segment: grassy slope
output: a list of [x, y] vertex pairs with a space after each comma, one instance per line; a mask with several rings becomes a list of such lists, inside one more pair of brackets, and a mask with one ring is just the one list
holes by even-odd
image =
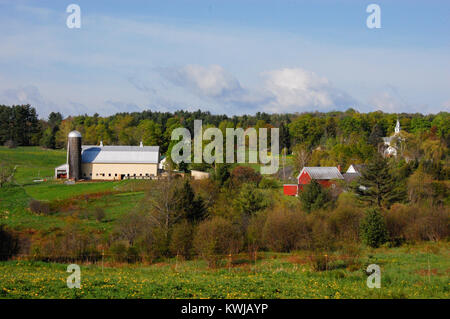
[[35, 179], [54, 177], [54, 168], [66, 162], [66, 152], [63, 150], [48, 150], [37, 147], [20, 147], [13, 149], [5, 148], [7, 147], [0, 146], [0, 161], [9, 163], [14, 166], [17, 165], [17, 171], [15, 177], [16, 182], [20, 184], [33, 183], [34, 178]]
[[[13, 149], [0, 147], [0, 160], [17, 166], [17, 172], [15, 176], [16, 185], [0, 188], [0, 222], [16, 229], [27, 229], [46, 230], [58, 227], [63, 227], [66, 223], [64, 219], [68, 214], [59, 213], [49, 216], [42, 216], [32, 213], [27, 209], [31, 199], [50, 202], [56, 200], [67, 199], [87, 194], [117, 191], [129, 191], [132, 181], [108, 182], [85, 182], [72, 185], [67, 185], [61, 182], [51, 180], [39, 183], [33, 182], [35, 178], [52, 177], [55, 167], [66, 161], [64, 150], [47, 150], [37, 147], [20, 147]], [[110, 195], [89, 202], [90, 209], [97, 207], [104, 208], [106, 215], [105, 222], [99, 223], [91, 219], [84, 219], [83, 223], [87, 226], [106, 230], [110, 230], [114, 221], [123, 213], [132, 209], [143, 195], [142, 193], [136, 194], [129, 192], [122, 197]], [[89, 207], [80, 200], [80, 207], [79, 211], [70, 211], [70, 213], [80, 213]]]
[[[433, 244], [433, 253], [429, 253], [425, 246], [388, 249], [382, 248], [370, 252], [370, 257], [363, 258], [366, 264], [375, 263], [381, 266], [381, 289], [369, 289], [366, 285], [366, 276], [362, 269], [354, 271], [340, 269], [323, 272], [312, 272], [309, 266], [302, 261], [301, 257], [282, 254], [275, 255], [271, 254], [254, 264], [242, 264], [232, 268], [208, 269], [203, 261], [189, 261], [176, 264], [173, 259], [167, 263], [148, 266], [105, 267], [103, 274], [100, 266], [93, 265], [81, 266], [82, 276], [82, 290], [66, 288], [67, 265], [36, 262], [13, 261], [0, 263], [0, 298], [174, 298], [446, 298], [450, 297], [448, 278], [448, 271], [450, 264], [448, 243]], [[428, 264], [431, 270], [428, 277]]]

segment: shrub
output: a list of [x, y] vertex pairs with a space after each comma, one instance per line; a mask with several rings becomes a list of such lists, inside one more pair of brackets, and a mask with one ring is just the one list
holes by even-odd
[[268, 213], [266, 222], [263, 229], [263, 236], [265, 244], [271, 250], [279, 252], [288, 252], [295, 249], [301, 248], [305, 248], [309, 246], [309, 232], [307, 226], [305, 214], [298, 211], [294, 211], [278, 207]]
[[101, 254], [96, 248], [99, 241], [97, 237], [92, 232], [83, 232], [78, 223], [71, 223], [59, 231], [52, 232], [39, 239], [34, 241], [32, 249], [35, 259], [40, 260], [57, 262], [80, 261], [95, 261], [101, 259]]
[[33, 199], [32, 199], [29, 204], [29, 207], [32, 212], [38, 214], [49, 215], [50, 213], [50, 207], [48, 203], [43, 202]]
[[334, 211], [332, 211], [329, 217], [330, 226], [336, 238], [342, 241], [349, 242], [355, 242], [359, 240], [359, 236], [360, 224], [363, 214], [361, 210], [353, 205], [341, 203]]
[[186, 259], [190, 259], [192, 252], [193, 239], [194, 231], [194, 227], [189, 223], [185, 220], [175, 225], [172, 231], [170, 246], [170, 250], [172, 254], [181, 256]]
[[388, 237], [388, 233], [386, 225], [383, 217], [379, 211], [375, 209], [369, 209], [366, 214], [361, 224], [361, 233], [363, 240], [365, 244], [371, 247], [376, 248], [383, 244], [387, 241]]
[[115, 231], [119, 238], [128, 241], [130, 245], [133, 245], [138, 238], [145, 235], [146, 231], [148, 231], [149, 227], [149, 221], [147, 216], [138, 212], [131, 212], [122, 216], [118, 222]]
[[4, 144], [4, 146], [10, 148], [10, 149], [12, 148], [16, 148], [17, 146], [16, 144], [13, 140], [9, 139], [11, 140], [7, 140]]
[[245, 166], [237, 166], [232, 170], [231, 175], [232, 184], [237, 187], [244, 183], [254, 183], [256, 186], [260, 182], [262, 177], [260, 173], [255, 171], [253, 168]]
[[279, 185], [275, 178], [271, 178], [263, 177], [259, 184], [259, 187], [263, 189], [275, 189], [279, 187]]
[[319, 252], [312, 255], [311, 255], [309, 259], [311, 266], [314, 271], [323, 271], [330, 270], [330, 261], [327, 254], [324, 254]]
[[115, 242], [110, 246], [109, 251], [113, 258], [113, 260], [120, 262], [124, 262], [128, 261], [128, 243], [125, 241], [118, 241], [116, 242]]
[[318, 211], [307, 216], [308, 226], [311, 230], [311, 248], [318, 250], [325, 251], [332, 251], [336, 249], [341, 244], [337, 240], [336, 236], [332, 230], [332, 225], [330, 222], [329, 214]]
[[9, 259], [15, 255], [19, 252], [19, 241], [16, 235], [4, 227], [4, 225], [0, 225], [0, 261], [4, 261]]
[[247, 245], [250, 255], [252, 259], [256, 257], [256, 253], [259, 249], [264, 248], [265, 244], [264, 242], [263, 231], [267, 216], [264, 212], [262, 212], [252, 216], [249, 220], [249, 222], [246, 233], [247, 237]]
[[94, 216], [96, 220], [100, 222], [106, 217], [106, 213], [105, 212], [102, 208], [98, 207], [94, 210]]
[[435, 241], [447, 238], [449, 236], [450, 228], [450, 212], [447, 208], [443, 207], [424, 206], [414, 205], [394, 204], [386, 215], [386, 223], [389, 234], [389, 238], [392, 243], [397, 244], [407, 241], [433, 240]]
[[234, 225], [228, 220], [221, 217], [212, 217], [214, 218], [204, 221], [199, 225], [194, 238], [194, 245], [195, 249], [201, 256], [207, 260], [210, 267], [217, 266], [218, 261], [221, 259], [221, 255], [238, 253], [241, 247], [242, 243], [241, 237], [236, 226]]

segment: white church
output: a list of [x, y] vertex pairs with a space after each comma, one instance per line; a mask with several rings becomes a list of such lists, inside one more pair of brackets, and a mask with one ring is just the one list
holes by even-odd
[[399, 134], [401, 129], [399, 120], [397, 119], [396, 125], [395, 127], [394, 134], [389, 137], [383, 137], [383, 142], [385, 146], [384, 155], [386, 157], [397, 156], [397, 149], [395, 145], [391, 145], [391, 142], [393, 142], [395, 137]]

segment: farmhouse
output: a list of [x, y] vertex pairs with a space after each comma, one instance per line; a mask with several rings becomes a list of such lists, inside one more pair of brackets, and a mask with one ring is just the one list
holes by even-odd
[[89, 145], [81, 145], [81, 134], [77, 131], [71, 131], [68, 136], [67, 159], [67, 163], [55, 168], [55, 178], [69, 178], [77, 180], [81, 179], [96, 180], [148, 179], [158, 176], [159, 152], [159, 146], [144, 146], [142, 142], [137, 146], [104, 146], [102, 141], [99, 146]]
[[337, 167], [304, 167], [301, 171], [297, 177], [297, 184], [287, 184], [283, 185], [283, 190], [285, 195], [293, 196], [298, 194], [298, 192], [302, 190], [304, 185], [309, 184], [311, 180], [315, 180], [324, 187], [329, 187], [334, 185], [333, 181], [338, 179], [342, 180], [344, 178]]

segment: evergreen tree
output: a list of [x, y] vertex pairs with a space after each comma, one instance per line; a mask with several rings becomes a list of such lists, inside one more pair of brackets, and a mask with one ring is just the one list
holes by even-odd
[[316, 180], [312, 180], [309, 184], [303, 186], [303, 190], [300, 192], [299, 196], [300, 202], [301, 200], [302, 207], [305, 211], [310, 212], [317, 209], [323, 208], [330, 200], [330, 196], [329, 192], [320, 185]]
[[288, 127], [282, 122], [279, 128], [280, 144], [280, 149], [286, 148], [289, 150], [291, 145], [290, 144], [290, 136]]
[[206, 217], [207, 212], [205, 208], [204, 203], [201, 197], [197, 197], [194, 192], [190, 184], [189, 180], [186, 179], [179, 191], [178, 209], [184, 213], [184, 217], [191, 223], [196, 223], [202, 220]]
[[377, 147], [379, 143], [381, 143], [382, 140], [380, 139], [384, 136], [384, 132], [381, 126], [378, 123], [374, 125], [368, 139], [369, 144], [373, 145], [373, 146]]
[[361, 235], [364, 243], [369, 246], [376, 248], [388, 241], [388, 233], [386, 225], [382, 215], [377, 209], [371, 209], [367, 211], [365, 216], [361, 224]]
[[376, 205], [380, 208], [384, 206], [389, 207], [393, 202], [400, 201], [405, 197], [404, 189], [396, 179], [394, 174], [391, 171], [387, 160], [378, 153], [376, 153], [365, 169], [363, 169], [361, 173], [362, 175], [354, 186], [355, 193], [358, 194], [361, 200], [368, 202], [372, 205]]
[[266, 207], [266, 203], [263, 195], [260, 190], [258, 190], [254, 183], [246, 183], [242, 185], [241, 190], [235, 199], [233, 204], [236, 209], [241, 213], [247, 216], [251, 216], [256, 212]]

